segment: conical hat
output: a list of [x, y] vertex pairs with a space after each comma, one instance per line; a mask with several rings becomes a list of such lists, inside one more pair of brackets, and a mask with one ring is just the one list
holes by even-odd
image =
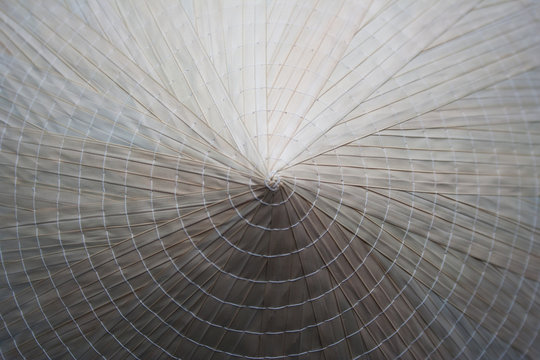
[[0, 62], [0, 351], [1, 358], [54, 359], [229, 359], [349, 359], [539, 359], [540, 207], [540, 3], [536, 1], [463, 0], [451, 1], [376, 0], [372, 1], [198, 1], [5, 0], [1, 1]]

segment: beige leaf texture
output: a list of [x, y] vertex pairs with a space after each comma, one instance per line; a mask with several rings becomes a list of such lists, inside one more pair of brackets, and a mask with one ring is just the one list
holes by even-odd
[[540, 2], [511, 0], [338, 0], [200, 0], [50, 0], [32, 1], [0, 0], [0, 358], [13, 359], [540, 359], [540, 223]]

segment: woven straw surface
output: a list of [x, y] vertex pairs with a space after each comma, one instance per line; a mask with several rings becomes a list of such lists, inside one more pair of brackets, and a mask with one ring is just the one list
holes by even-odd
[[158, 0], [154, 1], [21, 1], [1, 0], [0, 23], [0, 358], [214, 359], [242, 358], [385, 359], [538, 359], [540, 248], [540, 2], [507, 0], [241, 1]]

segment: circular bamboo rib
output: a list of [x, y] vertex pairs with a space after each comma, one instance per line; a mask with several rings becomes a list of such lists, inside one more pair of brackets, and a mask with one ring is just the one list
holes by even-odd
[[398, 358], [487, 359], [539, 358], [540, 206], [540, 5], [533, 1], [202, 1], [5, 1], [1, 6], [0, 179], [0, 349], [2, 358], [275, 359], [287, 358], [364, 359]]

